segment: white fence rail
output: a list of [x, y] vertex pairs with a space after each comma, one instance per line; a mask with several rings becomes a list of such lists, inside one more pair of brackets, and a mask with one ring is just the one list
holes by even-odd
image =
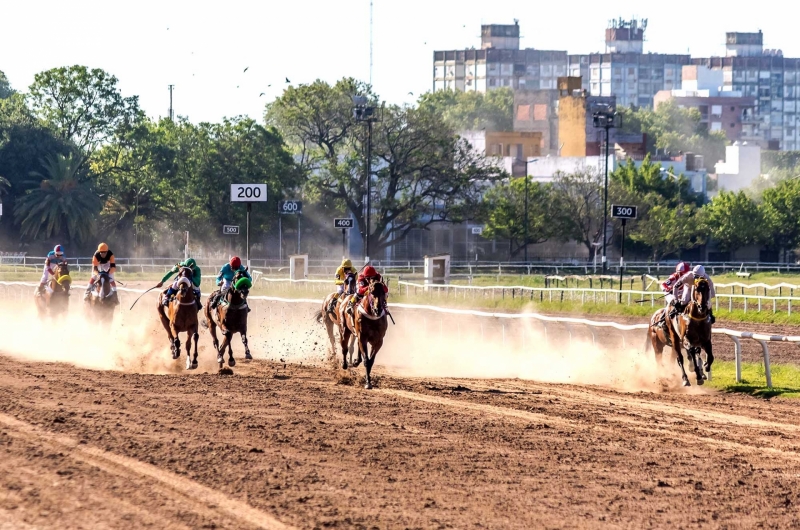
[[[516, 320], [527, 319], [539, 321], [545, 325], [548, 323], [584, 325], [588, 327], [595, 342], [596, 338], [594, 328], [611, 328], [623, 331], [645, 330], [649, 329], [649, 324], [621, 324], [609, 321], [595, 321], [581, 318], [549, 316], [536, 313], [505, 313], [466, 309], [447, 308], [427, 305], [396, 303], [390, 307], [412, 310], [425, 311], [443, 314], [471, 316], [501, 319], [512, 319]], [[736, 381], [741, 382], [742, 349], [740, 339], [749, 339], [757, 342], [761, 345], [767, 388], [773, 388], [772, 380], [768, 342], [786, 342], [800, 344], [800, 336], [792, 336], [770, 335], [719, 328], [713, 328], [712, 333], [730, 337], [734, 344], [734, 348], [736, 372]], [[318, 306], [323, 300], [315, 298], [286, 298], [271, 296], [254, 296], [249, 296], [249, 300], [258, 300], [292, 304], [310, 304]], [[15, 286], [36, 287], [36, 283], [0, 281], [0, 285], [8, 287]], [[147, 291], [143, 289], [132, 289], [120, 287], [119, 291], [141, 294]], [[124, 311], [121, 305], [119, 311]], [[157, 294], [159, 291], [150, 291]]]

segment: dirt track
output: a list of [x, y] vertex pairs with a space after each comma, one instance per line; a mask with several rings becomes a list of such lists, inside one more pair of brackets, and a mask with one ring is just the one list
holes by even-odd
[[531, 528], [662, 527], [798, 528], [800, 442], [795, 403], [728, 395], [625, 393], [595, 387], [559, 386], [512, 380], [397, 379], [384, 375], [376, 392], [365, 392], [358, 386], [338, 384], [333, 370], [261, 361], [237, 368], [236, 375], [152, 375], [87, 370], [56, 363], [24, 363], [0, 356], [0, 469], [0, 528], [279, 528], [284, 525], [302, 528]]

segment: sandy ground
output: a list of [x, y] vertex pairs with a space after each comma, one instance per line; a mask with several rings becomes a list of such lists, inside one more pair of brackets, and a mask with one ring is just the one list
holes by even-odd
[[[378, 388], [365, 392], [359, 381], [362, 372], [345, 372], [332, 365], [322, 328], [311, 320], [312, 305], [253, 304], [250, 342], [256, 361], [243, 364], [241, 343], [234, 341], [238, 363], [232, 376], [217, 375], [208, 332], [201, 332], [200, 370], [188, 372], [170, 357], [164, 331], [155, 323], [154, 296], [130, 312], [120, 311], [112, 328], [96, 327], [73, 302], [70, 316], [59, 322], [40, 320], [6, 300], [0, 308], [4, 331], [0, 344], [0, 529], [57, 528], [494, 528], [799, 528], [800, 432], [795, 401], [722, 394], [703, 387], [680, 388], [673, 367], [659, 367], [641, 351], [642, 335], [606, 331], [593, 337], [582, 330], [397, 311], [377, 368]], [[724, 341], [715, 344], [719, 358], [728, 356]], [[786, 350], [785, 359], [798, 361], [794, 350]]]

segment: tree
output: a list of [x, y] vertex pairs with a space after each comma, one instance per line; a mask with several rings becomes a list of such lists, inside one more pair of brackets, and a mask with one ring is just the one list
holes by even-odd
[[89, 70], [86, 66], [77, 66], [55, 68], [36, 74], [28, 96], [35, 114], [62, 139], [71, 141], [83, 152], [89, 155], [99, 146], [110, 141], [144, 117], [139, 108], [137, 96], [123, 98], [117, 86], [118, 82], [117, 78], [100, 69]]
[[527, 245], [545, 242], [557, 234], [555, 225], [552, 220], [559, 210], [552, 184], [544, 184], [537, 182], [530, 182], [530, 176], [528, 183], [528, 208], [527, 241], [525, 237], [525, 178], [516, 178], [493, 187], [486, 192], [483, 199], [486, 227], [482, 236], [489, 238], [497, 238], [509, 241], [510, 257], [518, 255]]
[[702, 209], [708, 229], [708, 235], [716, 241], [720, 249], [724, 251], [734, 251], [747, 245], [755, 243], [761, 240], [763, 229], [761, 217], [761, 212], [756, 203], [741, 191], [737, 193], [722, 191], [708, 204]]
[[71, 242], [84, 242], [91, 236], [94, 224], [94, 216], [100, 211], [101, 201], [91, 188], [90, 184], [80, 174], [80, 162], [79, 157], [57, 155], [47, 157], [42, 163], [45, 173], [33, 172], [31, 176], [37, 178], [38, 186], [28, 190], [24, 196], [19, 199], [13, 213], [21, 223], [23, 237], [35, 239], [41, 234], [45, 239], [53, 236], [66, 237]]
[[621, 107], [617, 110], [622, 114], [623, 132], [647, 134], [648, 150], [653, 154], [656, 150], [676, 155], [680, 152], [690, 152], [703, 155], [706, 167], [713, 171], [715, 163], [724, 158], [727, 137], [721, 131], [709, 131], [706, 125], [701, 122], [702, 117], [698, 109], [681, 108], [671, 100], [661, 104], [654, 110], [642, 107], [636, 109]]
[[304, 191], [324, 204], [350, 210], [357, 219], [364, 239], [367, 185], [364, 157], [366, 152], [367, 125], [353, 121], [352, 96], [365, 95], [382, 117], [373, 125], [372, 180], [371, 250], [376, 252], [399, 242], [414, 228], [428, 228], [432, 223], [464, 220], [479, 203], [482, 186], [499, 178], [501, 171], [488, 163], [464, 141], [458, 138], [436, 113], [427, 108], [384, 106], [364, 85], [346, 78], [331, 86], [321, 81], [287, 90], [283, 96], [267, 107], [266, 122], [274, 125], [290, 141], [309, 175]]
[[440, 114], [444, 120], [453, 130], [458, 132], [466, 130], [509, 131], [513, 130], [513, 119], [514, 97], [513, 91], [509, 88], [499, 88], [485, 93], [479, 92], [468, 92], [445, 90], [430, 92], [422, 95], [419, 100], [419, 107]]
[[636, 228], [631, 230], [630, 235], [631, 240], [648, 246], [651, 250], [651, 258], [657, 261], [677, 252], [694, 248], [705, 242], [703, 225], [698, 215], [698, 208], [693, 204], [681, 204], [677, 206], [672, 206], [656, 196], [651, 196], [654, 201], [658, 201], [649, 208], [646, 218], [639, 220], [636, 224]]
[[[598, 249], [597, 243], [602, 243], [603, 237], [603, 176], [591, 169], [578, 170], [571, 174], [559, 173], [554, 177], [553, 185], [556, 196], [560, 204], [559, 213], [553, 218], [559, 237], [565, 241], [574, 240], [583, 244], [588, 249], [590, 260], [593, 259]], [[610, 234], [607, 243], [612, 239]]]
[[797, 214], [800, 210], [800, 178], [792, 178], [779, 183], [776, 187], [764, 190], [761, 208], [765, 226], [765, 233], [773, 236], [765, 242], [771, 248], [787, 251], [796, 248], [800, 243], [800, 218]]
[[12, 88], [4, 72], [0, 70], [0, 99], [4, 99], [8, 98], [16, 92]]

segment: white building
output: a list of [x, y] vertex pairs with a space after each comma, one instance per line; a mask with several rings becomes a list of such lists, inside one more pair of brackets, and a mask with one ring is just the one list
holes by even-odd
[[717, 178], [717, 186], [719, 190], [731, 191], [735, 192], [750, 187], [755, 179], [759, 177], [761, 170], [761, 147], [755, 144], [741, 143], [737, 142], [732, 145], [726, 147], [726, 154], [725, 161], [717, 163], [715, 167]]

